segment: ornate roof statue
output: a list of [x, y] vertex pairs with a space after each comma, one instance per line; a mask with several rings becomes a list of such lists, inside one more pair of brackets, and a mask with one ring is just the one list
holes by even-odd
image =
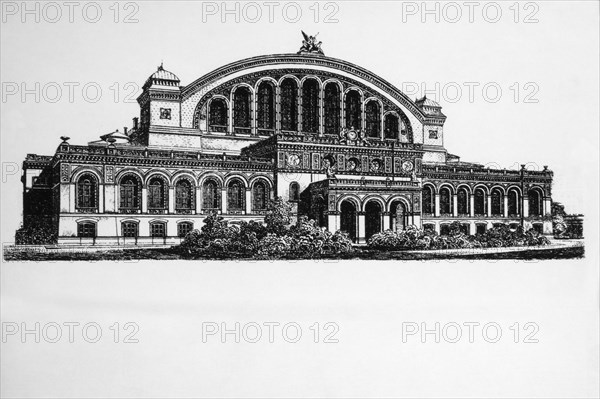
[[325, 55], [321, 47], [322, 43], [321, 41], [317, 42], [316, 39], [318, 32], [316, 35], [312, 36], [307, 35], [304, 31], [301, 31], [304, 38], [302, 42], [302, 46], [296, 54], [318, 54]]

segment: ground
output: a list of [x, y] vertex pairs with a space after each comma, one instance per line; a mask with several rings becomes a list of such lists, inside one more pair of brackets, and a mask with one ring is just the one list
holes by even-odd
[[[583, 258], [584, 252], [583, 240], [552, 240], [550, 245], [538, 247], [522, 247], [440, 250], [385, 251], [371, 250], [364, 246], [356, 246], [354, 255], [344, 255], [341, 259], [412, 260], [443, 259], [520, 259], [524, 260], [545, 259], [566, 259]], [[161, 260], [169, 260], [186, 259], [171, 248], [141, 249], [106, 250], [83, 251], [61, 250], [42, 252], [16, 248], [12, 250], [5, 250], [4, 257], [6, 261], [58, 261], [62, 260], [71, 261], [128, 260], [150, 259]]]

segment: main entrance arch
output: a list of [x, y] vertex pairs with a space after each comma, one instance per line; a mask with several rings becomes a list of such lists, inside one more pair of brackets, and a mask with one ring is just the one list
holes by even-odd
[[378, 201], [372, 200], [366, 204], [365, 209], [365, 239], [367, 240], [373, 235], [381, 231], [382, 213], [382, 209], [381, 205]]
[[354, 242], [356, 242], [356, 231], [357, 233], [356, 225], [357, 227], [356, 218], [356, 206], [352, 201], [348, 200], [344, 200], [341, 205], [341, 223], [340, 230], [347, 233], [350, 239]]

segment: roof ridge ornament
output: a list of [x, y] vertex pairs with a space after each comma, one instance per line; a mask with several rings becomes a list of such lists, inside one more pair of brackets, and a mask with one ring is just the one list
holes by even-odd
[[319, 33], [313, 36], [307, 35], [304, 31], [300, 30], [304, 38], [302, 42], [302, 46], [296, 54], [316, 54], [325, 55], [321, 47], [322, 43], [321, 41], [317, 42], [316, 39]]

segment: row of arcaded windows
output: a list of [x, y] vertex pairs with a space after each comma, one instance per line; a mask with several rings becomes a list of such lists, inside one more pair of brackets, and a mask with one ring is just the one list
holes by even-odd
[[[141, 210], [142, 185], [141, 181], [136, 175], [126, 175], [121, 180], [119, 186], [119, 210], [132, 211]], [[95, 177], [85, 173], [78, 180], [76, 185], [77, 195], [76, 207], [81, 210], [93, 211], [98, 209], [98, 184]], [[149, 210], [168, 210], [169, 195], [168, 184], [162, 177], [154, 177], [149, 180], [147, 187], [147, 204]], [[179, 179], [175, 185], [175, 211], [193, 210], [196, 206], [194, 185], [188, 179]], [[232, 179], [228, 184], [226, 190], [228, 211], [241, 211], [245, 209], [245, 185], [238, 179]], [[221, 209], [221, 187], [217, 181], [209, 178], [202, 185], [202, 208], [208, 210]], [[264, 180], [257, 180], [252, 187], [252, 209], [256, 211], [266, 210], [270, 196], [270, 188]]]
[[[95, 222], [87, 221], [78, 222], [77, 229], [77, 236], [83, 238], [93, 238], [97, 237], [97, 225]], [[121, 224], [121, 236], [127, 238], [135, 238], [139, 237], [139, 222], [135, 221], [123, 221]], [[158, 221], [154, 221], [149, 224], [150, 237], [157, 238], [162, 238], [167, 237], [167, 233], [166, 222]], [[193, 222], [184, 221], [177, 224], [177, 231], [178, 237], [184, 237], [193, 230]]]
[[[482, 216], [487, 214], [487, 201], [491, 201], [491, 216], [500, 216], [504, 215], [504, 194], [499, 188], [493, 188], [489, 197], [482, 188], [476, 188], [474, 192], [474, 215]], [[453, 195], [448, 187], [441, 187], [439, 191], [439, 210], [441, 215], [453, 215]], [[529, 216], [542, 216], [543, 212], [543, 199], [538, 190], [532, 190], [528, 191]], [[433, 188], [429, 186], [425, 186], [422, 191], [422, 205], [423, 213], [432, 215], [435, 214], [435, 199]], [[469, 215], [471, 205], [468, 191], [464, 188], [459, 188], [457, 192], [457, 207], [458, 215]], [[521, 198], [517, 190], [511, 189], [507, 193], [508, 216], [516, 216], [520, 215]]]
[[[297, 82], [293, 79], [285, 79], [280, 86], [280, 109], [281, 131], [300, 131], [318, 134], [321, 121], [321, 112], [323, 112], [323, 129], [325, 134], [339, 134], [341, 128], [342, 108], [342, 94], [338, 85], [331, 82], [325, 85], [323, 93], [323, 108], [319, 106], [320, 89], [318, 81], [308, 78], [299, 90]], [[399, 139], [399, 132], [405, 135], [411, 132], [407, 118], [400, 119], [395, 113], [387, 113], [384, 118], [380, 102], [370, 99], [364, 104], [366, 132], [367, 137], [378, 138]], [[264, 81], [258, 86], [256, 97], [257, 129], [275, 130], [276, 113], [275, 88], [272, 82]], [[252, 124], [252, 93], [247, 86], [240, 86], [233, 92], [233, 127], [235, 132], [250, 132]], [[362, 129], [362, 116], [363, 106], [360, 93], [356, 90], [350, 90], [344, 95], [345, 128]], [[210, 131], [226, 132], [228, 127], [228, 105], [224, 98], [215, 98], [210, 103], [208, 113]], [[302, 126], [298, 126], [298, 112], [302, 115]], [[297, 105], [300, 98], [302, 104], [299, 112]], [[382, 117], [384, 131], [382, 136]]]

